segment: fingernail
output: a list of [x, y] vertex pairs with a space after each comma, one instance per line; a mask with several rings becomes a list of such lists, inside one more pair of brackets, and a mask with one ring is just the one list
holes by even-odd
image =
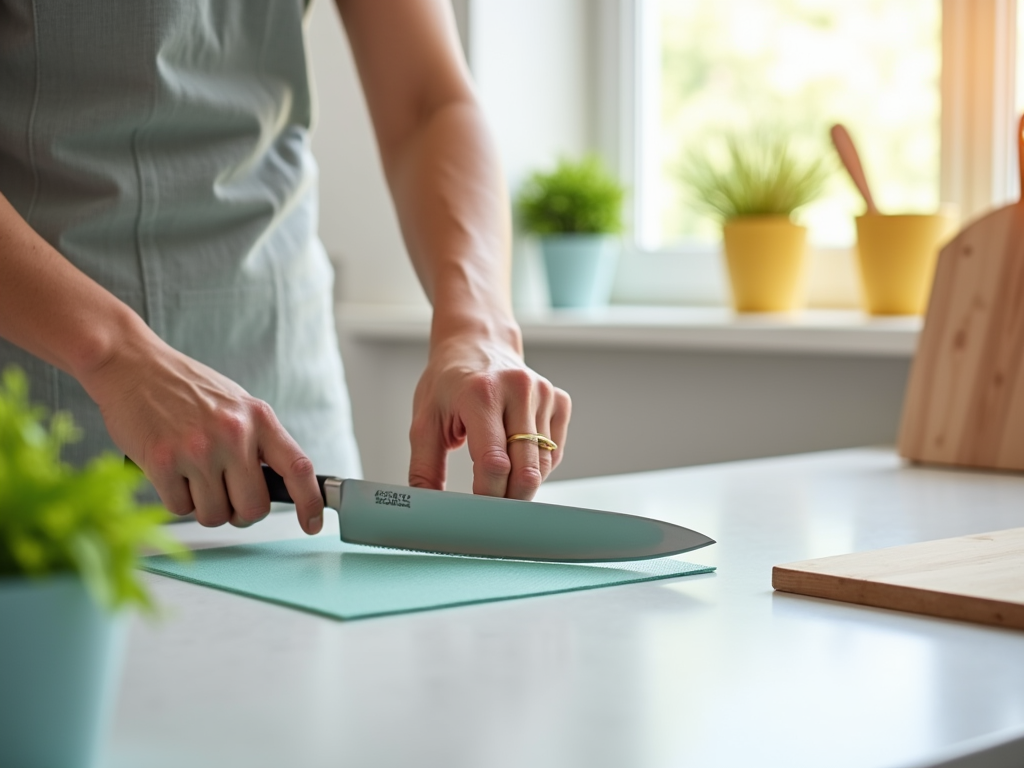
[[321, 530], [323, 522], [323, 518], [321, 515], [317, 515], [309, 519], [308, 526], [308, 530], [310, 534], [316, 534]]

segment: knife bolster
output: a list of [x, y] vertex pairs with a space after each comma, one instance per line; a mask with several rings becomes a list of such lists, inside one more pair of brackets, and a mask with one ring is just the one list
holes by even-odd
[[341, 491], [343, 480], [339, 478], [331, 477], [324, 480], [323, 487], [323, 494], [325, 506], [340, 512], [341, 506]]

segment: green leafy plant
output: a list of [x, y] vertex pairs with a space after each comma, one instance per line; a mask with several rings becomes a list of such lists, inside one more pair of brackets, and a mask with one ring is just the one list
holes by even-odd
[[79, 471], [60, 460], [61, 446], [80, 438], [70, 414], [57, 412], [46, 422], [46, 409], [29, 404], [27, 378], [19, 368], [7, 368], [0, 380], [0, 576], [13, 575], [43, 576], [61, 572], [77, 572], [96, 602], [112, 610], [130, 604], [152, 609], [152, 602], [135, 569], [143, 548], [184, 557], [187, 551], [164, 532], [162, 525], [170, 515], [160, 507], [138, 505], [134, 494], [142, 479], [138, 470], [127, 467], [119, 456], [109, 454], [98, 458]]
[[542, 236], [560, 234], [614, 234], [622, 231], [622, 204], [625, 192], [622, 186], [605, 168], [597, 157], [589, 156], [579, 161], [561, 159], [553, 171], [534, 173], [525, 183], [517, 197], [517, 206], [523, 226], [529, 232]]
[[793, 150], [789, 141], [783, 137], [761, 134], [745, 138], [732, 133], [725, 136], [719, 146], [709, 145], [704, 152], [689, 152], [679, 174], [692, 191], [694, 205], [721, 222], [747, 216], [789, 216], [796, 210], [819, 197], [832, 169], [822, 160], [806, 159]]

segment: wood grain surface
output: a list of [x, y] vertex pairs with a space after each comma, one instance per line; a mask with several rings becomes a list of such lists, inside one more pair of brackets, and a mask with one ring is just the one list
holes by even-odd
[[[927, 313], [907, 388], [899, 437], [899, 454], [913, 461], [1008, 470], [1024, 471], [1024, 203], [1018, 202], [989, 214], [967, 227], [940, 252]], [[1024, 136], [1023, 118], [1019, 135]]]
[[779, 591], [992, 625], [1024, 629], [1024, 527], [1007, 530], [804, 561], [773, 567], [772, 586]]

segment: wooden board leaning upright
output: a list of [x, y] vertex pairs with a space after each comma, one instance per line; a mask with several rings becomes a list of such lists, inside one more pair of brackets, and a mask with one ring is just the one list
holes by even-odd
[[[939, 255], [931, 297], [907, 389], [899, 439], [899, 454], [913, 461], [996, 469], [1024, 471], [1024, 201], [1018, 201], [972, 223], [951, 241]], [[1024, 187], [1024, 117], [1018, 129], [1022, 183]]]

